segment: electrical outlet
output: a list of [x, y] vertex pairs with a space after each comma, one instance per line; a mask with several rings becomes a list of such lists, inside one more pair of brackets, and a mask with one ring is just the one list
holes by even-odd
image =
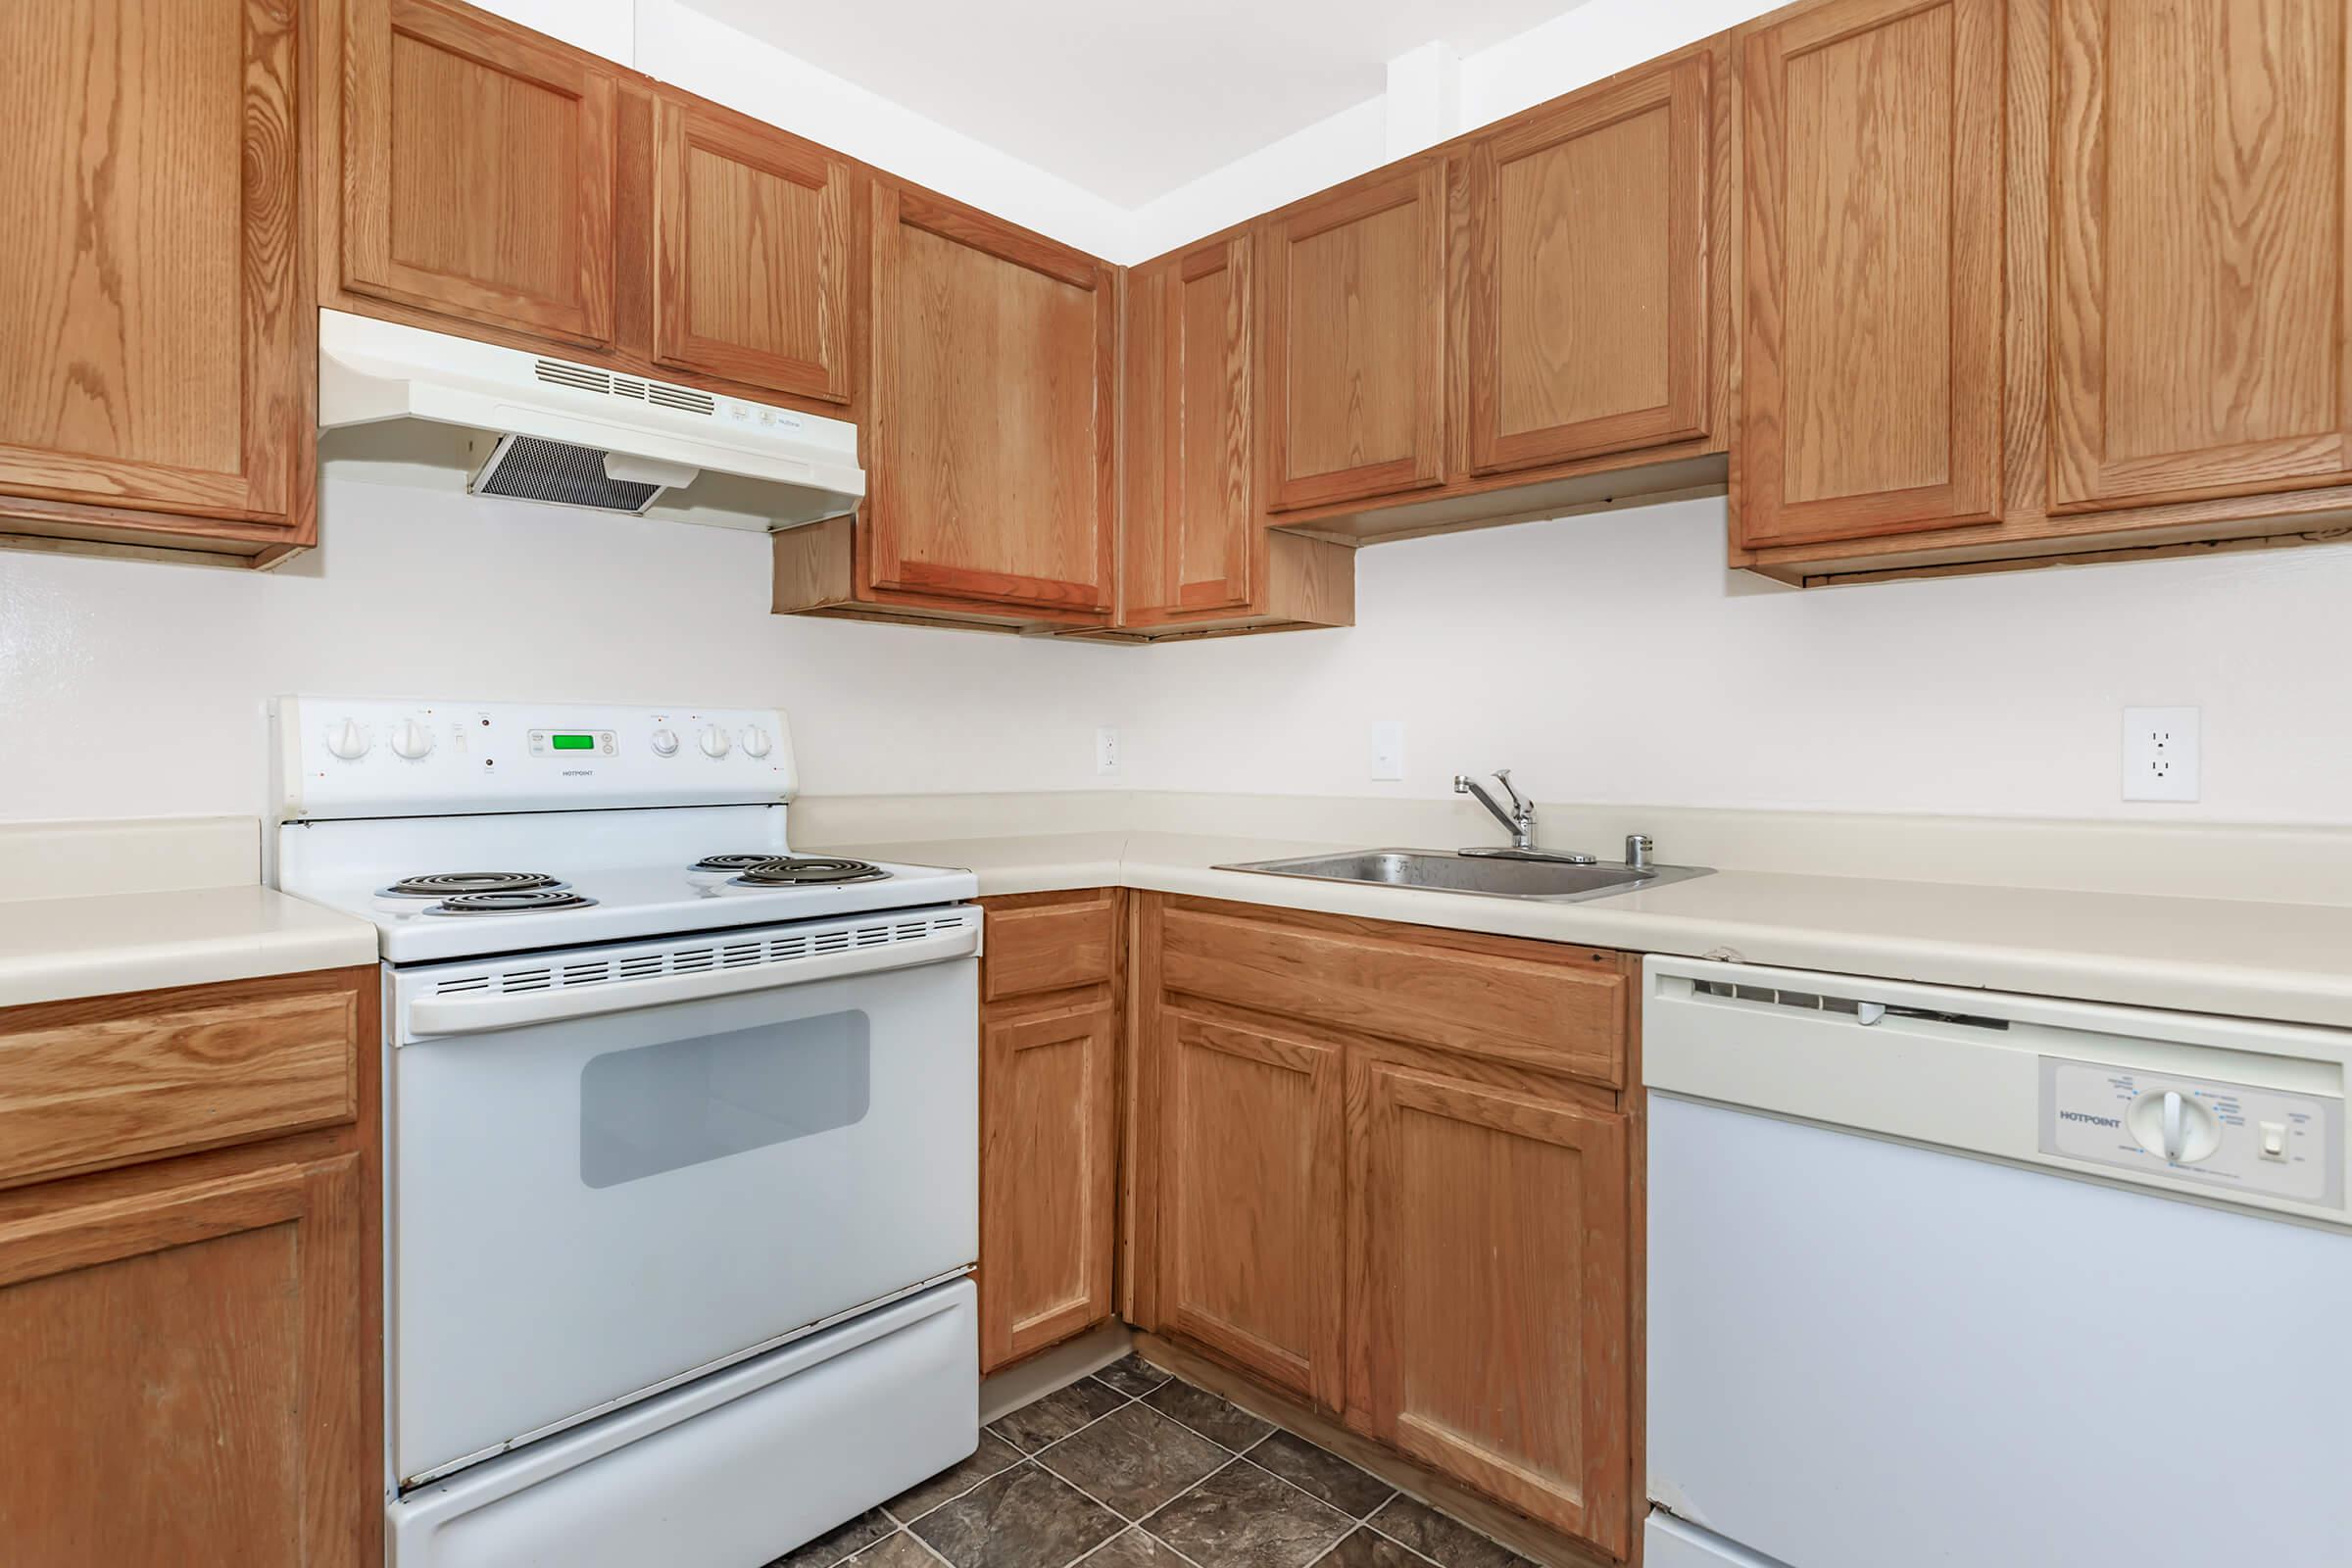
[[2167, 802], [2194, 802], [2200, 799], [2200, 711], [2198, 708], [2126, 708], [2123, 714], [2123, 798], [2127, 801]]
[[1096, 770], [1099, 775], [1117, 775], [1120, 770], [1120, 742], [1118, 729], [1111, 726], [1098, 727], [1096, 738]]
[[1400, 781], [1404, 776], [1404, 723], [1400, 720], [1374, 721], [1370, 729], [1369, 777], [1375, 781]]

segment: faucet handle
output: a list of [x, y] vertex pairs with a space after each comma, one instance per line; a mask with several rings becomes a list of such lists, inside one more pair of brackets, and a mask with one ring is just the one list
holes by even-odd
[[1521, 797], [1510, 781], [1510, 769], [1506, 767], [1494, 770], [1494, 776], [1502, 787], [1512, 803], [1515, 809], [1525, 813], [1530, 808], [1530, 803]]

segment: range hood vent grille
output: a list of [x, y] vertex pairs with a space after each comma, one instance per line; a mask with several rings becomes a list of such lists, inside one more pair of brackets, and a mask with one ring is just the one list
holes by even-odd
[[595, 449], [538, 438], [510, 435], [501, 438], [468, 485], [472, 493], [636, 514], [641, 514], [663, 492], [663, 485], [611, 479], [606, 470], [606, 453]]

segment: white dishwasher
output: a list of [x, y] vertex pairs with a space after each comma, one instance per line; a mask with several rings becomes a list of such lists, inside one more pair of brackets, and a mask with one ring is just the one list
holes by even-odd
[[1644, 963], [1642, 1038], [1648, 1091], [1647, 1568], [2136, 1568], [2148, 1564], [2333, 1568], [2352, 1566], [2352, 1227], [2347, 1227], [2344, 1089], [2352, 1033], [1654, 956]]

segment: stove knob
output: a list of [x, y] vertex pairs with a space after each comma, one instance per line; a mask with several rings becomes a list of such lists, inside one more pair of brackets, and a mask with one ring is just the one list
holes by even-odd
[[366, 756], [371, 747], [370, 737], [353, 720], [347, 719], [329, 731], [326, 741], [328, 751], [339, 760], [356, 760]]
[[675, 732], [666, 728], [655, 730], [651, 738], [651, 748], [655, 754], [664, 758], [674, 756], [679, 748], [679, 738]]
[[412, 719], [403, 723], [390, 740], [392, 748], [397, 755], [406, 760], [419, 760], [430, 754], [434, 746], [434, 736], [429, 728]]
[[746, 753], [754, 758], [765, 758], [769, 753], [773, 744], [770, 737], [762, 728], [755, 725], [747, 728], [741, 741]]
[[705, 754], [714, 759], [722, 758], [728, 754], [731, 744], [727, 733], [715, 724], [705, 728], [700, 737], [700, 745]]

